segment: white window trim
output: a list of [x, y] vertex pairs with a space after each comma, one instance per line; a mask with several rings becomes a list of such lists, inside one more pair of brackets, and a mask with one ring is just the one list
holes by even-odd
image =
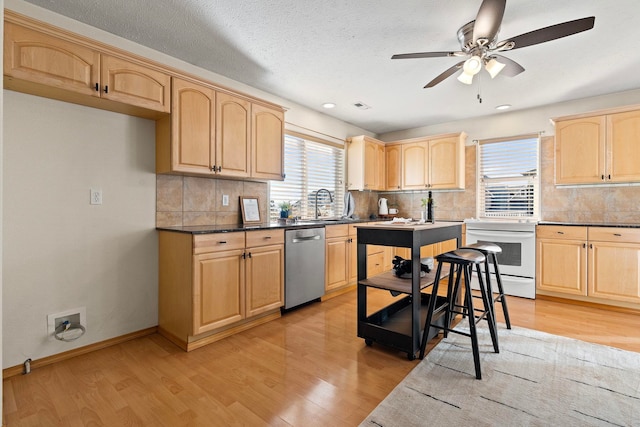
[[[525, 219], [540, 220], [540, 203], [541, 181], [541, 171], [540, 167], [541, 161], [540, 157], [541, 153], [541, 134], [537, 133], [527, 134], [508, 137], [496, 138], [475, 141], [477, 146], [476, 151], [476, 217], [480, 219]], [[536, 168], [537, 172], [534, 181], [533, 214], [529, 215], [516, 212], [512, 214], [494, 215], [486, 215], [485, 211], [483, 190], [484, 192], [484, 187], [481, 176], [482, 171], [481, 164], [481, 146], [487, 144], [514, 141], [523, 140], [526, 139], [537, 139]]]

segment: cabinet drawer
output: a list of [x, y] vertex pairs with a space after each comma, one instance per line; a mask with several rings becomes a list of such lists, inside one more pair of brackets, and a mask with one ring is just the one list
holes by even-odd
[[622, 242], [629, 243], [640, 243], [640, 229], [632, 228], [623, 228], [601, 227], [589, 227], [588, 236], [590, 241]]
[[587, 240], [587, 227], [577, 226], [538, 226], [536, 233], [537, 233], [536, 238], [552, 238], [557, 239], [580, 240]]
[[325, 226], [325, 237], [328, 238], [347, 236], [349, 235], [349, 224], [339, 224], [335, 225]]
[[229, 233], [216, 233], [199, 235], [195, 235], [193, 241], [193, 253], [197, 254], [227, 250], [240, 249], [244, 249], [245, 245], [245, 232], [233, 232]]
[[365, 225], [362, 223], [358, 223], [360, 224], [348, 224], [348, 235], [352, 237], [356, 237], [357, 235], [357, 226], [360, 225]]
[[384, 253], [374, 253], [376, 254], [371, 254], [367, 256], [367, 276], [369, 277], [380, 274], [385, 271], [384, 264]]
[[279, 244], [284, 244], [284, 230], [260, 230], [258, 231], [254, 231], [246, 232], [246, 248], [261, 246]]

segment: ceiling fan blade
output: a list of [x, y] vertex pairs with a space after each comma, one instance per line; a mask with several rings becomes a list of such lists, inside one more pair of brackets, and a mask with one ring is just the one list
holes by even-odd
[[529, 32], [498, 43], [498, 48], [513, 42], [514, 46], [507, 50], [512, 50], [546, 42], [575, 34], [592, 29], [595, 21], [595, 17], [588, 17], [554, 25]]
[[500, 28], [505, 10], [506, 0], [484, 0], [481, 5], [475, 20], [473, 31], [473, 42], [477, 43], [479, 39], [487, 40], [485, 43], [490, 42], [494, 39]]
[[397, 54], [393, 55], [390, 59], [408, 59], [425, 58], [442, 57], [461, 56], [466, 55], [462, 52], [454, 52], [448, 51], [450, 52], [423, 52], [417, 53]]
[[424, 88], [430, 88], [438, 84], [444, 80], [452, 75], [462, 67], [465, 61], [461, 61], [453, 66], [446, 70], [431, 81], [426, 85], [425, 84]]
[[513, 77], [521, 73], [525, 70], [521, 65], [514, 61], [506, 57], [499, 55], [491, 55], [494, 57], [500, 62], [505, 64], [504, 68], [500, 74], [510, 77]]

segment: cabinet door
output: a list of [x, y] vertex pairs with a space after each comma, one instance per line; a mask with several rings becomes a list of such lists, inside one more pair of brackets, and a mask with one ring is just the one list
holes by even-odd
[[403, 189], [425, 189], [427, 184], [428, 170], [427, 171], [428, 149], [427, 145], [424, 141], [419, 143], [402, 144], [402, 165], [403, 163], [402, 185]]
[[589, 296], [618, 301], [640, 303], [640, 244], [632, 243], [598, 242], [599, 241], [589, 242], [589, 271], [588, 292]]
[[632, 111], [630, 112], [620, 113], [607, 116], [607, 173], [606, 180], [614, 182], [635, 182], [640, 181], [640, 111]]
[[284, 305], [284, 245], [274, 245], [263, 247], [246, 249], [248, 258], [246, 260], [246, 316], [251, 317], [280, 307]]
[[338, 237], [336, 238], [330, 238], [326, 239], [326, 254], [325, 277], [325, 290], [330, 291], [339, 288], [348, 284], [350, 275], [350, 265], [349, 261], [350, 249], [348, 241], [349, 237]]
[[198, 255], [194, 256], [193, 335], [199, 334], [208, 331], [242, 320], [245, 312], [245, 264], [242, 257], [243, 249]]
[[386, 167], [385, 171], [386, 183], [385, 181], [386, 190], [401, 190], [401, 172], [402, 146], [398, 145], [394, 146], [386, 146], [385, 149]]
[[377, 159], [376, 176], [376, 190], [385, 190], [385, 173], [386, 169], [385, 148], [383, 144], [377, 144], [376, 148], [377, 150], [376, 161]]
[[378, 146], [376, 143], [366, 140], [364, 146], [364, 189], [375, 190], [379, 184], [378, 179]]
[[555, 148], [555, 156], [556, 184], [598, 183], [604, 181], [605, 157], [605, 117], [601, 116], [563, 121], [559, 121], [556, 125]]
[[585, 241], [556, 239], [537, 239], [537, 246], [536, 275], [537, 289], [568, 294], [586, 296], [587, 292], [586, 280], [587, 276], [587, 258], [586, 245]]
[[250, 113], [251, 105], [249, 101], [224, 93], [216, 92], [216, 152], [214, 165], [218, 167], [217, 174], [223, 176], [246, 177], [250, 176]]
[[437, 189], [443, 189], [464, 188], [464, 146], [462, 140], [456, 136], [429, 141], [428, 164], [428, 188]]
[[284, 180], [284, 114], [282, 111], [256, 104], [252, 104], [252, 117], [251, 176], [255, 178], [274, 180]]
[[171, 171], [214, 175], [212, 170], [215, 158], [214, 146], [215, 130], [215, 93], [213, 89], [193, 83], [174, 78], [173, 87], [173, 105], [171, 117], [172, 124], [171, 129]]
[[95, 50], [20, 26], [9, 22], [5, 22], [4, 45], [4, 75], [9, 77], [41, 84], [57, 89], [62, 89], [96, 97], [100, 97], [100, 91], [95, 87], [100, 81], [100, 54]]
[[167, 74], [121, 58], [103, 54], [101, 58], [101, 97], [131, 105], [163, 112], [170, 112], [171, 77]]
[[348, 239], [348, 249], [349, 257], [348, 261], [349, 267], [348, 284], [356, 283], [358, 278], [357, 265], [358, 260], [357, 259], [357, 236], [350, 236]]

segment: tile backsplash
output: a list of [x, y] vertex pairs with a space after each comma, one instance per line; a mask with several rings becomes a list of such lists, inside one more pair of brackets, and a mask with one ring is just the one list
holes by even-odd
[[609, 185], [597, 186], [563, 187], [554, 185], [554, 137], [544, 137], [541, 141], [541, 220], [574, 223], [640, 224], [640, 207], [638, 203], [640, 199], [640, 186], [632, 185], [613, 186]]
[[[260, 214], [266, 223], [268, 216], [268, 184], [264, 182], [241, 181], [169, 175], [156, 175], [156, 223], [157, 227], [237, 224], [242, 222], [239, 200], [240, 196], [257, 196], [260, 204]], [[222, 203], [223, 195], [229, 195], [229, 205], [223, 207]]]
[[[263, 182], [240, 181], [166, 175], [157, 175], [157, 197], [156, 226], [179, 226], [233, 224], [242, 223], [239, 201], [239, 196], [257, 196], [260, 201], [261, 218], [268, 219], [268, 184]], [[640, 224], [640, 209], [637, 202], [640, 198], [640, 185], [561, 187], [554, 186], [554, 136], [541, 138], [541, 220], [575, 223], [589, 223]], [[467, 146], [465, 150], [466, 160], [465, 190], [447, 191], [433, 191], [435, 217], [439, 220], [460, 220], [476, 216], [476, 146]], [[361, 218], [368, 218], [378, 213], [378, 198], [383, 197], [388, 199], [389, 206], [399, 208], [397, 216], [420, 218], [421, 199], [427, 197], [427, 191], [413, 192], [386, 192], [352, 191], [356, 205], [355, 215]], [[229, 206], [222, 206], [222, 194], [229, 195]]]

